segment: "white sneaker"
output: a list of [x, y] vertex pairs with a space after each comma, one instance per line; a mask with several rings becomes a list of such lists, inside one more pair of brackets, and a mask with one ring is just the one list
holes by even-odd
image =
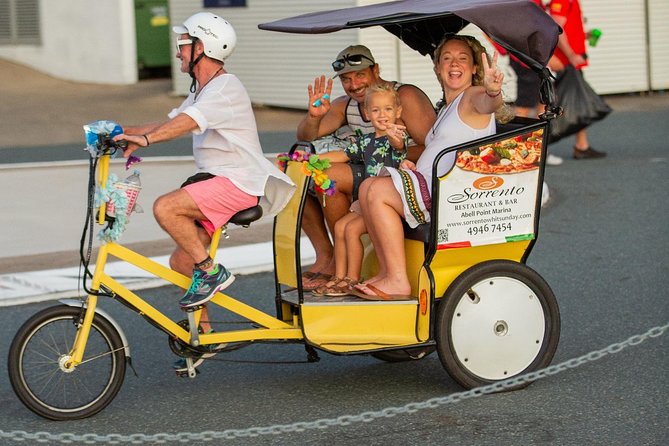
[[563, 158], [549, 153], [546, 158], [546, 164], [549, 165], [554, 166], [561, 165], [563, 162]]
[[544, 207], [548, 202], [550, 198], [550, 194], [548, 186], [546, 182], [544, 181], [542, 186], [541, 207]]

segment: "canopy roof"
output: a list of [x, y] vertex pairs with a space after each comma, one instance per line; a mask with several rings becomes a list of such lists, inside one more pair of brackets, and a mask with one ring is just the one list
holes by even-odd
[[381, 26], [399, 38], [410, 47], [423, 55], [431, 55], [445, 34], [455, 34], [470, 23], [476, 25], [495, 41], [536, 71], [541, 71], [547, 64], [556, 46], [561, 29], [550, 16], [530, 0], [400, 0], [385, 3], [312, 13], [261, 24], [259, 29], [292, 33], [317, 34], [328, 33], [345, 29]]

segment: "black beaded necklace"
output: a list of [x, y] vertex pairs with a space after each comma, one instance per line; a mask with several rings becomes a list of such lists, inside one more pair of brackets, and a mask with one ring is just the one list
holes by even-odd
[[194, 98], [196, 100], [198, 96], [207, 84], [214, 78], [222, 71], [224, 67], [222, 66], [202, 85], [201, 85], [195, 93]]

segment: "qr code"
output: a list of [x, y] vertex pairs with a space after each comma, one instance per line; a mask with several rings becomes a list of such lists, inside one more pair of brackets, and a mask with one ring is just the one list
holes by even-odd
[[448, 242], [448, 228], [443, 228], [445, 229], [439, 229], [438, 231], [438, 235], [437, 239], [438, 243]]

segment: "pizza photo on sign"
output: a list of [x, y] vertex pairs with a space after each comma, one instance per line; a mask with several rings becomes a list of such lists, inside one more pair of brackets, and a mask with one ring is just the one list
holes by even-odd
[[487, 145], [458, 152], [456, 161], [456, 165], [463, 170], [479, 173], [488, 173], [501, 174], [521, 172], [538, 169], [540, 164], [543, 133], [543, 128], [534, 132], [521, 135]]

